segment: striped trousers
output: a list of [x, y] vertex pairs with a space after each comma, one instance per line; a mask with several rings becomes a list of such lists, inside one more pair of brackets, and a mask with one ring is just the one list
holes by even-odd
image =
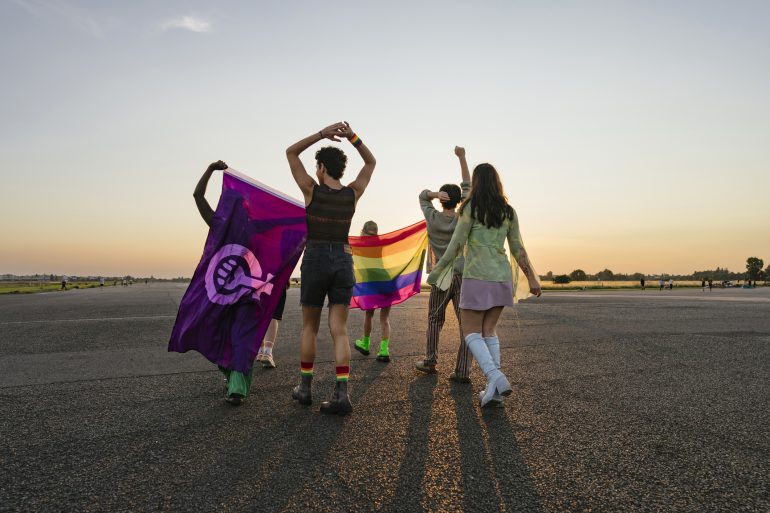
[[447, 291], [441, 291], [436, 285], [431, 286], [428, 309], [428, 320], [426, 358], [424, 363], [436, 365], [438, 358], [438, 347], [441, 331], [445, 322], [446, 308], [451, 300], [455, 314], [458, 320], [460, 340], [460, 344], [455, 365], [455, 373], [461, 377], [468, 377], [471, 369], [471, 363], [470, 353], [464, 339], [460, 317], [460, 294], [462, 283], [462, 275], [454, 273], [451, 285]]

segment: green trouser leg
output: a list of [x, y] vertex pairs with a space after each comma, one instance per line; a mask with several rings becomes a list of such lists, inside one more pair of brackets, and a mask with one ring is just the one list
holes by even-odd
[[228, 380], [228, 396], [232, 396], [234, 394], [238, 394], [245, 398], [248, 396], [252, 379], [252, 370], [245, 374], [237, 371], [231, 371]]
[[248, 396], [252, 379], [253, 369], [246, 374], [219, 367], [220, 371], [224, 374], [227, 379], [228, 385], [227, 395], [228, 397], [234, 394], [238, 394], [244, 398]]

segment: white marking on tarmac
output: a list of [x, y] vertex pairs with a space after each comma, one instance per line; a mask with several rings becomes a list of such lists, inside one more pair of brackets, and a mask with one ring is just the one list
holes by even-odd
[[688, 295], [684, 296], [680, 295], [652, 294], [641, 293], [637, 294], [630, 293], [626, 294], [604, 293], [558, 292], [552, 296], [555, 297], [598, 298], [612, 298], [635, 299], [641, 298], [650, 299], [675, 299], [705, 301], [727, 301], [750, 302], [770, 302], [770, 298], [762, 297], [717, 296], [717, 295], [701, 297]]
[[87, 318], [69, 319], [29, 320], [31, 321], [16, 321], [0, 322], [0, 325], [34, 324], [45, 323], [68, 322], [92, 322], [111, 321], [134, 320], [170, 319], [174, 319], [176, 315], [159, 315], [157, 316], [140, 316], [118, 317]]

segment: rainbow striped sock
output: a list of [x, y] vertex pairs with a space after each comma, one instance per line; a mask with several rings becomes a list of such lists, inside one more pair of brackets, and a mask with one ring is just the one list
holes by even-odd
[[312, 380], [313, 374], [314, 362], [301, 362], [301, 368], [300, 373], [303, 381], [307, 381]]
[[349, 366], [337, 366], [336, 369], [336, 379], [338, 382], [342, 381], [347, 382], [349, 378]]

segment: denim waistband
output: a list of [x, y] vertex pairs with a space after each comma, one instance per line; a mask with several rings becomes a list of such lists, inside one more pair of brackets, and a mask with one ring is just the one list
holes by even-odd
[[330, 251], [341, 251], [350, 252], [350, 245], [347, 243], [336, 242], [320, 241], [307, 241], [306, 246], [308, 248], [318, 248], [327, 249]]

